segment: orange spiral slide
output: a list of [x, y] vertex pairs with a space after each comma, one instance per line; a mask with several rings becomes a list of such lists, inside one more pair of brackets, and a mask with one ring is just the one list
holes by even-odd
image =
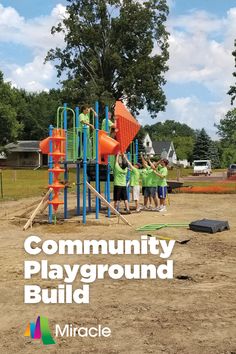
[[[48, 169], [48, 171], [53, 173], [53, 183], [47, 187], [53, 189], [53, 198], [48, 203], [53, 206], [54, 213], [56, 213], [59, 205], [64, 204], [64, 202], [59, 199], [59, 193], [61, 189], [64, 189], [64, 185], [59, 182], [59, 175], [66, 170], [60, 167], [60, 163], [65, 157], [65, 141], [66, 139], [65, 134], [65, 130], [61, 129], [53, 129], [52, 136], [47, 138], [40, 142], [40, 148], [43, 154], [47, 154], [51, 156], [54, 164], [53, 168]], [[52, 152], [49, 151], [50, 147], [50, 141], [52, 141]]]

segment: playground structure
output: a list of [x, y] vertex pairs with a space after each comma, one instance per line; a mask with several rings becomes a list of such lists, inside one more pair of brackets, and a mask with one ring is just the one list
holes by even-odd
[[[126, 219], [110, 205], [110, 184], [113, 176], [112, 173], [113, 163], [111, 163], [111, 157], [119, 153], [124, 153], [129, 150], [127, 154], [128, 158], [132, 163], [136, 163], [138, 159], [138, 143], [137, 138], [134, 143], [133, 140], [140, 129], [140, 125], [126, 108], [122, 102], [117, 100], [114, 113], [117, 130], [116, 139], [109, 137], [108, 112], [108, 106], [105, 107], [106, 131], [99, 130], [99, 105], [97, 101], [95, 104], [96, 117], [93, 117], [93, 124], [95, 128], [90, 137], [90, 129], [85, 124], [81, 128], [80, 119], [80, 110], [77, 106], [74, 111], [65, 104], [57, 109], [57, 126], [54, 128], [51, 124], [49, 128], [49, 137], [40, 142], [41, 153], [48, 154], [49, 189], [48, 214], [49, 223], [56, 222], [56, 214], [59, 206], [64, 204], [64, 219], [68, 219], [68, 192], [69, 180], [68, 165], [72, 164], [76, 166], [76, 216], [81, 215], [81, 208], [83, 224], [86, 224], [86, 219], [87, 213], [92, 211], [91, 198], [91, 193], [95, 194], [95, 215], [98, 220], [101, 209], [101, 200], [108, 208], [107, 213], [109, 218], [112, 211], [127, 224], [129, 224]], [[104, 198], [101, 194], [100, 182], [105, 181], [105, 192]], [[64, 193], [63, 202], [59, 197], [60, 190]], [[64, 179], [63, 184], [59, 180], [59, 176], [63, 173]], [[90, 182], [95, 182], [95, 188], [91, 186]], [[128, 172], [127, 179], [131, 178]], [[82, 208], [81, 207], [81, 194], [82, 196]], [[82, 183], [81, 180], [81, 169], [82, 171]], [[127, 186], [128, 190], [129, 197], [129, 186]]]

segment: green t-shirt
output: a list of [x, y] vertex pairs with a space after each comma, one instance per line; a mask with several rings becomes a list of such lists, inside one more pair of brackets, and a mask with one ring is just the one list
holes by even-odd
[[162, 178], [157, 176], [158, 178], [157, 185], [161, 187], [163, 187], [167, 186], [167, 182], [166, 178], [168, 174], [168, 170], [167, 167], [160, 165], [159, 164], [157, 171], [159, 173], [163, 176], [165, 177]]
[[[83, 122], [90, 123], [90, 118], [89, 114], [87, 114], [81, 113], [79, 116], [80, 122], [79, 127], [79, 131], [83, 131], [82, 130], [84, 126]], [[86, 125], [84, 125], [88, 127], [88, 132], [90, 129], [90, 127]]]
[[[106, 131], [106, 119], [103, 119], [101, 127], [101, 130]], [[111, 127], [114, 123], [110, 120], [108, 118], [108, 129], [110, 134], [111, 128]]]
[[130, 185], [131, 187], [136, 186], [138, 186], [139, 185], [140, 173], [139, 169], [134, 167], [133, 168], [131, 171], [130, 176]]
[[140, 170], [141, 181], [142, 183], [142, 187], [146, 187], [147, 185], [147, 170], [148, 169], [144, 168]]
[[116, 162], [114, 166], [114, 185], [117, 186], [126, 186], [126, 178], [128, 169], [127, 168], [123, 169], [119, 166], [118, 162]]
[[151, 167], [147, 167], [147, 171], [146, 186], [149, 187], [157, 187], [157, 181], [158, 177], [154, 172]]

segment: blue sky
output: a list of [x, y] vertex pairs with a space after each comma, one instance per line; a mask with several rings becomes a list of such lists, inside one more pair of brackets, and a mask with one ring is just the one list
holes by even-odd
[[[196, 129], [205, 128], [212, 137], [216, 137], [216, 130], [213, 125], [218, 122], [231, 107], [230, 99], [226, 93], [233, 81], [234, 62], [232, 54], [233, 47], [236, 36], [236, 2], [232, 0], [168, 0], [170, 7], [170, 13], [167, 25], [170, 36], [170, 51], [169, 70], [166, 76], [167, 82], [165, 89], [168, 102], [165, 112], [159, 113], [157, 118], [153, 120], [145, 110], [141, 112], [139, 119], [142, 124], [150, 124], [169, 119], [173, 119], [187, 124]], [[63, 45], [63, 37], [59, 35], [53, 38], [50, 34], [50, 28], [57, 23], [60, 17], [64, 15], [67, 1], [63, 0], [0, 0], [0, 69], [4, 74], [5, 80], [11, 81], [14, 85], [32, 91], [46, 90], [57, 85], [56, 72], [52, 63], [43, 64], [44, 58], [49, 48]]]

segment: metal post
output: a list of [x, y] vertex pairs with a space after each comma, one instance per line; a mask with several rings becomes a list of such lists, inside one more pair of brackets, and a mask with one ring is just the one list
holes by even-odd
[[135, 139], [135, 154], [136, 158], [135, 163], [139, 162], [138, 161], [138, 139]]
[[[106, 198], [109, 203], [110, 203], [110, 157], [108, 156], [107, 173], [106, 190], [107, 197]], [[108, 118], [109, 113], [108, 111], [108, 107], [106, 104], [105, 108], [105, 112], [106, 126], [106, 130], [109, 134], [109, 127], [108, 122], [109, 116]], [[108, 209], [108, 217], [110, 217], [111, 213], [111, 211], [109, 207]]]
[[[88, 189], [88, 210], [90, 214], [92, 210], [91, 203], [91, 191], [92, 190]], [[90, 178], [88, 178], [88, 183], [90, 183]]]
[[0, 181], [1, 195], [2, 200], [4, 196], [3, 191], [3, 174], [1, 170], [0, 171]]
[[[52, 223], [53, 215], [53, 208], [51, 204], [49, 204], [48, 207], [48, 217], [49, 223]], [[49, 154], [48, 157], [48, 168], [51, 169], [53, 168], [53, 157]], [[53, 172], [49, 172], [49, 185], [50, 187], [53, 183]], [[53, 142], [50, 138], [49, 145], [49, 153], [53, 153]], [[53, 127], [51, 124], [49, 127], [49, 137], [52, 137], [53, 133]], [[50, 193], [49, 196], [49, 201], [52, 201], [53, 195], [52, 197], [52, 193]]]
[[68, 189], [67, 185], [68, 179], [68, 166], [67, 162], [68, 156], [68, 146], [67, 127], [67, 105], [65, 102], [63, 106], [64, 107], [63, 116], [63, 128], [65, 131], [66, 142], [65, 143], [65, 150], [66, 156], [65, 154], [64, 170], [65, 168], [64, 176], [64, 180], [66, 184], [64, 190], [64, 219], [67, 219], [68, 217]]
[[76, 138], [75, 142], [76, 156], [78, 160], [79, 154], [79, 126], [80, 122], [79, 115], [80, 114], [79, 107], [76, 107], [75, 110], [75, 130]]
[[80, 213], [80, 162], [77, 161], [76, 166], [76, 183], [77, 199], [77, 211], [76, 213], [79, 217]]
[[[76, 190], [77, 202], [76, 215], [80, 216], [80, 161], [79, 163], [77, 159], [76, 168]], [[76, 107], [75, 110], [75, 126], [77, 142], [76, 145], [77, 150], [77, 154], [76, 154], [79, 158], [79, 140], [78, 131], [80, 122], [79, 121], [79, 107]]]
[[87, 131], [88, 129], [86, 125], [84, 125], [83, 130], [83, 224], [86, 224], [86, 203], [87, 185]]
[[[130, 178], [130, 171], [128, 168], [127, 179], [127, 196], [129, 202], [130, 200], [130, 184], [129, 186]], [[130, 162], [131, 155], [130, 152], [128, 152], [127, 157]]]
[[[96, 189], [99, 193], [100, 191], [99, 172], [99, 157], [98, 144], [99, 144], [98, 140], [99, 122], [98, 114], [99, 110], [99, 106], [98, 101], [96, 101], [95, 106], [95, 110], [97, 115], [95, 120], [96, 136], [95, 134], [96, 158], [96, 184]], [[100, 202], [98, 197], [96, 197], [96, 219], [100, 218], [99, 217], [99, 206]]]

